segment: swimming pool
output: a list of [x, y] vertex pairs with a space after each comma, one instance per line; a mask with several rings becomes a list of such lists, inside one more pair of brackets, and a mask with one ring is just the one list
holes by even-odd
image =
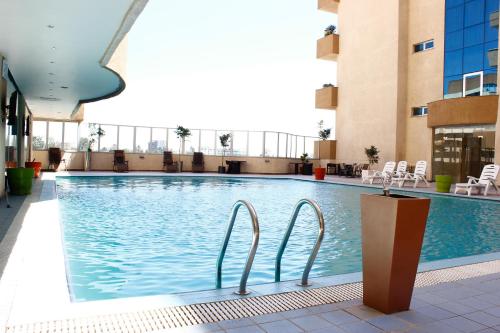
[[[311, 277], [357, 272], [361, 270], [361, 248], [359, 214], [359, 194], [380, 192], [380, 189], [287, 179], [159, 176], [112, 176], [107, 177], [57, 177], [57, 188], [69, 287], [74, 301], [80, 301], [164, 294], [198, 290], [213, 289], [215, 284], [215, 264], [232, 206], [237, 199], [249, 200], [254, 206], [259, 218], [261, 235], [259, 246], [249, 279], [249, 285], [274, 281], [274, 260], [294, 206], [300, 198], [316, 199], [325, 216], [325, 235], [321, 249], [311, 272]], [[421, 262], [500, 251], [500, 202], [468, 199], [418, 193], [418, 195], [432, 198], [431, 209], [422, 252]], [[296, 279], [300, 277], [317, 234], [317, 222], [311, 207], [303, 207], [282, 260], [282, 280]], [[238, 285], [252, 235], [248, 214], [242, 209], [238, 216], [223, 266], [223, 287]]]

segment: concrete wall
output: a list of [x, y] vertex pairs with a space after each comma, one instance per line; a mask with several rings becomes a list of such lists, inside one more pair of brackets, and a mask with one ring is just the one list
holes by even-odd
[[[228, 157], [226, 159], [247, 161], [242, 166], [242, 173], [286, 174], [290, 172], [289, 162], [300, 162], [300, 159], [272, 158], [248, 157]], [[161, 171], [163, 168], [163, 154], [150, 154], [126, 153], [126, 159], [129, 163], [129, 167], [130, 171]], [[108, 171], [112, 170], [113, 162], [113, 153], [101, 152], [93, 152], [91, 166], [92, 170]], [[66, 161], [67, 170], [83, 170], [85, 152], [64, 152], [63, 157]], [[204, 155], [206, 172], [217, 172], [218, 165], [221, 165], [221, 156], [208, 156]], [[33, 156], [36, 161], [42, 162], [42, 169], [48, 169], [48, 151], [33, 151]], [[192, 155], [182, 155], [183, 167], [183, 171], [191, 171]], [[178, 160], [178, 155], [174, 154], [174, 160]], [[60, 170], [64, 169], [64, 164], [61, 164]], [[317, 164], [319, 162], [313, 161]]]
[[[427, 127], [427, 117], [412, 117], [411, 112], [413, 107], [425, 106], [430, 102], [443, 99], [444, 45], [444, 32], [445, 0], [421, 0], [409, 2], [409, 18], [408, 25], [409, 37], [407, 46], [408, 50], [408, 91], [405, 111], [406, 119], [406, 143], [405, 158], [413, 163], [418, 160], [427, 160], [429, 172], [431, 171], [432, 147], [432, 140], [433, 134], [432, 129]], [[434, 38], [434, 48], [422, 52], [414, 53], [413, 45]]]
[[341, 162], [356, 162], [366, 161], [364, 148], [374, 145], [381, 150], [381, 163], [388, 160], [394, 160], [401, 156], [400, 145], [404, 140], [404, 124], [398, 124], [400, 108], [404, 101], [400, 98], [406, 94], [406, 51], [399, 47], [399, 43], [407, 40], [407, 29], [404, 23], [407, 14], [408, 0], [387, 0], [385, 1], [341, 1], [339, 8], [340, 53], [338, 59], [338, 77], [339, 95], [336, 119], [337, 160]]
[[[3, 176], [5, 172], [5, 151], [6, 121], [2, 121], [0, 118], [0, 198], [5, 194], [5, 177]], [[3, 108], [6, 104], [6, 81], [0, 76], [0, 108]], [[2, 63], [3, 58], [0, 54], [0, 67]], [[2, 112], [0, 109], [0, 115]]]

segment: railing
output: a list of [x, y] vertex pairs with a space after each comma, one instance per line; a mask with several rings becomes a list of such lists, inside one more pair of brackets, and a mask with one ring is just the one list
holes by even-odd
[[216, 288], [219, 289], [222, 287], [222, 265], [233, 228], [238, 211], [241, 206], [245, 206], [249, 212], [251, 219], [253, 230], [253, 235], [251, 247], [248, 255], [243, 273], [240, 281], [239, 290], [234, 293], [241, 295], [248, 295], [250, 293], [246, 290], [246, 286], [248, 278], [258, 245], [260, 233], [257, 215], [253, 206], [249, 202], [242, 200], [238, 200], [233, 207], [230, 221], [228, 225], [225, 237], [217, 260], [216, 269]]
[[324, 235], [324, 218], [319, 205], [315, 201], [308, 199], [301, 199], [295, 207], [286, 232], [281, 244], [276, 258], [275, 267], [275, 282], [280, 282], [281, 268], [281, 260], [290, 236], [301, 208], [306, 204], [312, 207], [314, 210], [318, 221], [319, 227], [318, 235], [314, 246], [309, 257], [302, 275], [301, 286], [309, 286], [308, 279], [309, 274], [320, 248]]
[[35, 121], [33, 125], [33, 146], [35, 150], [44, 150], [50, 147], [59, 147], [66, 151], [86, 151], [88, 144], [90, 126], [99, 127], [105, 131], [105, 135], [101, 137], [96, 137], [96, 142], [94, 146], [94, 151], [104, 152], [121, 149], [131, 153], [141, 153], [160, 154], [166, 150], [188, 154], [199, 151], [207, 155], [222, 155], [223, 149], [219, 141], [219, 135], [230, 133], [232, 138], [225, 154], [231, 156], [298, 158], [305, 152], [310, 157], [314, 158], [314, 143], [318, 138], [281, 132], [265, 131], [255, 131], [208, 129], [191, 129], [191, 135], [184, 144], [176, 137], [175, 128], [161, 127], [149, 127], [106, 124], [102, 124], [49, 121]]

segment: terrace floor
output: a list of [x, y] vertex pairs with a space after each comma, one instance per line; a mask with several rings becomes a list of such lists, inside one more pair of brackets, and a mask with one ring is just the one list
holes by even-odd
[[[10, 197], [14, 205], [8, 216], [12, 220], [9, 229], [0, 244], [0, 259], [5, 262], [11, 253], [6, 246], [14, 247], [4, 274], [0, 279], [0, 333], [5, 326], [6, 332], [75, 332], [80, 331], [109, 332], [302, 332], [500, 332], [500, 253], [420, 265], [411, 311], [386, 316], [362, 305], [361, 298], [362, 293], [360, 273], [342, 276], [313, 279], [314, 286], [306, 289], [295, 286], [295, 281], [249, 287], [253, 291], [250, 297], [242, 298], [232, 294], [232, 289], [193, 293], [171, 297], [148, 297], [134, 300], [87, 302], [77, 305], [70, 303], [67, 293], [58, 225], [49, 219], [40, 219], [41, 215], [49, 216], [56, 211], [54, 181], [56, 175], [118, 175], [111, 172], [70, 172], [57, 174], [45, 173], [42, 181], [35, 182], [34, 194], [24, 199]], [[360, 179], [327, 176], [327, 182], [361, 185]], [[312, 176], [244, 175], [240, 177], [267, 177], [312, 180]], [[122, 176], [166, 175], [158, 172], [131, 172]], [[217, 174], [201, 174], [182, 173], [177, 176], [222, 176]], [[500, 195], [493, 194], [487, 197], [473, 196], [479, 199], [500, 200]], [[431, 187], [416, 189], [422, 192], [435, 192]], [[407, 190], [416, 191], [408, 186]]]

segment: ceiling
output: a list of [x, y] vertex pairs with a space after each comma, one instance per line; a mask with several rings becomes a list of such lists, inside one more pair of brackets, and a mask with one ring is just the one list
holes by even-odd
[[9, 68], [30, 109], [36, 118], [70, 119], [73, 112], [77, 110], [81, 102], [91, 101], [106, 98], [123, 91], [124, 83], [120, 76], [104, 66], [108, 63], [114, 51], [131, 27], [148, 0], [0, 0], [0, 52], [7, 60]]

